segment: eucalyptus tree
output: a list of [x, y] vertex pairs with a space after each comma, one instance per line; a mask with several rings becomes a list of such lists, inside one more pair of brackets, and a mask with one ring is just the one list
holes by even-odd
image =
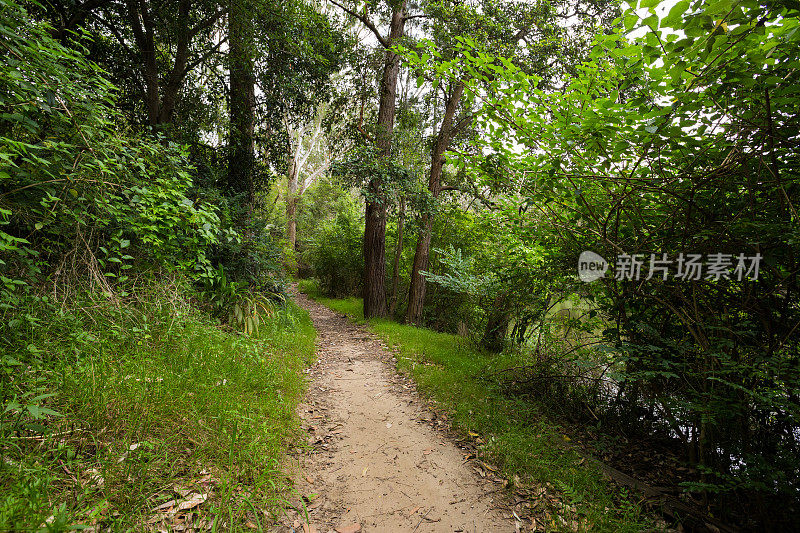
[[67, 2], [52, 0], [42, 4], [30, 2], [31, 8], [49, 19], [54, 27], [53, 33], [65, 43], [81, 37], [81, 31], [87, 31], [92, 40], [80, 42], [89, 49], [89, 57], [106, 68], [116, 83], [123, 88], [121, 106], [129, 107], [133, 118], [138, 122], [160, 129], [173, 122], [189, 76], [202, 65], [217, 58], [226, 40], [221, 24], [227, 12], [227, 6], [218, 0], [90, 0], [82, 2]]
[[[287, 167], [287, 175], [297, 178], [298, 162], [310, 161], [298, 153], [304, 143], [296, 143], [299, 124], [305, 121], [313, 121], [320, 102], [328, 99], [330, 75], [338, 70], [345, 41], [335, 22], [330, 22], [314, 3], [299, 0], [290, 3], [267, 0], [232, 0], [229, 20], [230, 116], [229, 188], [235, 193], [245, 195], [249, 206], [253, 206], [255, 190], [265, 185], [255, 173], [255, 146], [265, 157], [262, 168], [269, 164], [280, 169]], [[308, 147], [307, 155], [319, 151], [315, 146], [320, 139], [318, 135]], [[313, 128], [320, 136], [325, 122], [319, 121], [319, 129]]]
[[[643, 19], [629, 12], [617, 22], [625, 27], [597, 36], [590, 55], [573, 70], [577, 75], [557, 90], [544, 86], [541, 79], [490, 53], [473, 53], [473, 43], [463, 41], [470, 54], [460, 63], [439, 64], [443, 76], [474, 74], [467, 88], [487, 101], [482, 113], [483, 149], [464, 163], [478, 176], [487, 175], [490, 161], [499, 159], [517, 185], [516, 194], [506, 196], [507, 222], [497, 225], [502, 233], [521, 226], [533, 240], [509, 241], [507, 251], [539, 249], [561, 281], [570, 281], [598, 321], [595, 341], [606, 347], [603, 352], [587, 351], [585, 363], [602, 366], [593, 380], [613, 383], [597, 389], [591, 410], [600, 420], [632, 435], [655, 435], [678, 444], [699, 474], [684, 487], [711, 505], [715, 513], [750, 530], [790, 530], [797, 515], [800, 402], [797, 395], [800, 364], [797, 203], [800, 184], [798, 152], [798, 43], [800, 12], [793, 3], [760, 4], [754, 1], [686, 0], [657, 15], [655, 0], [642, 0]], [[611, 269], [600, 280], [585, 284], [575, 278], [578, 254], [588, 249], [610, 259]], [[479, 83], [481, 72], [494, 71], [493, 79]], [[626, 35], [638, 25], [638, 38]]]
[[344, 113], [336, 113], [330, 108], [333, 102], [325, 101], [317, 106], [316, 113], [310, 121], [296, 124], [287, 113], [284, 118], [284, 125], [287, 136], [287, 154], [286, 237], [292, 249], [297, 248], [297, 211], [300, 198], [315, 181], [328, 172], [334, 159], [349, 149], [351, 143], [345, 134], [349, 117]]
[[[476, 0], [472, 2], [433, 2], [426, 6], [426, 16], [423, 25], [424, 34], [428, 36], [422, 58], [414, 56], [423, 63], [433, 62], [442, 63], [459, 61], [460, 55], [471, 53], [459, 46], [459, 36], [469, 35], [476, 49], [487, 51], [509, 58], [528, 72], [534, 72], [551, 81], [563, 71], [563, 64], [568, 55], [565, 49], [566, 31], [558, 22], [562, 11], [557, 3], [543, 2], [531, 4], [490, 0]], [[463, 100], [466, 80], [460, 75], [444, 77], [426, 74], [424, 68], [420, 73], [419, 83], [432, 82], [434, 91], [441, 95], [443, 111], [432, 142], [428, 183], [428, 191], [433, 200], [433, 208], [422, 212], [420, 234], [417, 243], [411, 275], [406, 321], [417, 325], [421, 322], [426, 290], [426, 282], [423, 273], [428, 267], [436, 200], [443, 191], [451, 188], [442, 185], [442, 174], [446, 159], [445, 155], [455, 137], [464, 132], [481, 103], [474, 98], [469, 98], [465, 106]], [[499, 305], [497, 323], [503, 325], [505, 312]], [[500, 337], [504, 337], [504, 327], [491, 328]], [[489, 69], [479, 76], [492, 77]]]
[[[396, 110], [396, 89], [401, 60], [394, 47], [400, 43], [404, 35], [407, 21], [416, 16], [409, 13], [407, 0], [389, 0], [379, 3], [367, 2], [362, 9], [359, 2], [330, 1], [367, 27], [384, 50], [384, 61], [379, 92], [379, 105], [374, 140], [378, 157], [388, 160], [392, 158], [392, 139]], [[386, 298], [385, 245], [387, 208], [381, 176], [376, 176], [369, 180], [366, 203], [364, 243], [363, 309], [365, 317], [385, 317], [388, 312]], [[377, 20], [388, 22], [388, 27], [383, 33], [377, 26]]]

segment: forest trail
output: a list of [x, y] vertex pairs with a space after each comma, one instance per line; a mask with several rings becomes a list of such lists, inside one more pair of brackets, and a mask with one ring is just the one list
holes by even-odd
[[309, 389], [306, 400], [297, 408], [314, 450], [301, 453], [294, 483], [300, 495], [308, 498], [308, 524], [302, 515], [290, 509], [278, 531], [326, 532], [338, 531], [386, 532], [513, 532], [516, 528], [510, 512], [501, 514], [497, 507], [502, 498], [497, 485], [482, 480], [465, 464], [464, 455], [442, 432], [433, 428], [435, 417], [419, 399], [412, 383], [395, 371], [393, 356], [376, 337], [346, 318], [300, 294], [296, 298], [299, 305], [308, 310], [318, 333], [318, 361], [309, 371]]

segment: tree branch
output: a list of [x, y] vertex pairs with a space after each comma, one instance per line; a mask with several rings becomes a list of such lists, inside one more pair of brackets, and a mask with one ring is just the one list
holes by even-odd
[[218, 43], [207, 52], [200, 57], [193, 61], [188, 64], [185, 69], [183, 75], [187, 75], [187, 74], [199, 65], [205, 62], [206, 60], [217, 52], [223, 43], [227, 42], [228, 38], [226, 34]]
[[190, 40], [196, 36], [200, 32], [210, 27], [218, 21], [223, 15], [227, 13], [227, 9], [221, 9], [210, 16], [196, 25], [195, 27], [190, 30], [189, 35]]
[[375, 25], [367, 18], [366, 14], [360, 14], [348, 8], [335, 0], [331, 0], [329, 1], [360, 21], [369, 29], [370, 29], [384, 48], [389, 48], [390, 46], [388, 40], [382, 36]]

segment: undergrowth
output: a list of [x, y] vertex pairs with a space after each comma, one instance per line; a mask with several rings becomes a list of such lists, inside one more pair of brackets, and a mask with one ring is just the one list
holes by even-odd
[[380, 319], [363, 320], [361, 300], [356, 298], [342, 299], [323, 298], [312, 290], [310, 295], [326, 306], [360, 323], [365, 323], [391, 347], [398, 351], [398, 367], [412, 375], [422, 392], [433, 400], [450, 415], [454, 428], [475, 439], [482, 454], [500, 467], [512, 491], [515, 486], [535, 486], [558, 495], [559, 503], [543, 498], [550, 506], [548, 529], [571, 531], [639, 531], [647, 526], [649, 521], [638, 504], [626, 492], [606, 482], [600, 472], [564, 443], [569, 438], [560, 431], [559, 425], [544, 414], [544, 409], [534, 403], [505, 395], [487, 376], [502, 369], [520, 365], [519, 355], [509, 354], [493, 355], [479, 352], [465, 338]]
[[307, 313], [290, 302], [262, 321], [257, 338], [227, 331], [189, 304], [182, 290], [153, 287], [137, 290], [137, 298], [120, 303], [85, 296], [81, 303], [62, 309], [42, 301], [24, 310], [38, 320], [19, 350], [3, 353], [5, 373], [2, 377], [3, 412], [0, 428], [0, 530], [63, 530], [90, 526], [117, 531], [148, 526], [169, 529], [181, 522], [199, 524], [214, 530], [235, 530], [265, 527], [288, 493], [279, 465], [296, 430], [294, 408], [303, 391], [302, 371], [313, 359], [315, 334]]

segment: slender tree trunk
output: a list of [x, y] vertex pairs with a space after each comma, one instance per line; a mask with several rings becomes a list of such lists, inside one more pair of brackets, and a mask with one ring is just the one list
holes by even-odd
[[[406, 322], [410, 324], [421, 324], [426, 289], [426, 280], [422, 274], [428, 267], [434, 217], [433, 213], [425, 213], [422, 217], [422, 226], [419, 240], [418, 240], [412, 269]], [[444, 154], [449, 147], [453, 132], [453, 120], [464, 91], [464, 84], [458, 81], [447, 101], [444, 115], [437, 140], [433, 148], [431, 165], [429, 177], [429, 190], [434, 198], [438, 197], [441, 191], [441, 176], [444, 163]]]
[[[164, 50], [156, 50], [156, 21], [146, 0], [124, 0], [126, 17], [132, 32], [134, 41], [139, 53], [140, 67], [144, 85], [144, 100], [149, 126], [156, 126], [171, 123], [179, 95], [188, 71], [196, 65], [189, 66], [191, 40], [201, 31], [209, 28], [217, 23], [226, 10], [219, 10], [194, 27], [191, 27], [192, 0], [180, 0], [176, 13], [169, 13], [177, 19], [175, 56], [170, 70], [162, 88], [159, 73], [158, 55]], [[58, 34], [65, 40], [69, 34], [68, 30], [83, 23], [92, 10], [110, 3], [110, 0], [88, 0], [79, 6], [72, 17], [66, 21]], [[112, 28], [112, 32], [120, 43], [127, 47], [126, 41], [121, 32]], [[252, 37], [252, 23], [247, 21], [248, 29], [243, 35]], [[245, 9], [239, 9], [240, 13], [246, 13]], [[236, 22], [228, 19], [235, 26]]]
[[390, 316], [394, 316], [398, 302], [399, 272], [399, 266], [403, 248], [404, 229], [405, 207], [405, 199], [400, 199], [400, 211], [398, 221], [398, 234], [393, 265], [393, 273], [392, 292], [389, 312]]
[[287, 176], [288, 180], [286, 208], [287, 228], [287, 239], [290, 243], [292, 249], [296, 250], [296, 211], [298, 200], [298, 169], [291, 143], [290, 141], [289, 147]]
[[426, 291], [426, 282], [421, 273], [427, 269], [429, 262], [429, 255], [430, 245], [432, 238], [432, 229], [433, 217], [429, 214], [422, 216], [422, 226], [416, 248], [412, 267], [411, 282], [409, 293], [408, 306], [406, 314], [406, 322], [410, 324], [420, 324], [422, 320], [423, 309]]
[[158, 124], [160, 102], [159, 79], [158, 67], [156, 61], [155, 41], [153, 24], [147, 4], [134, 0], [127, 0], [126, 9], [128, 18], [141, 59], [142, 74], [145, 87], [145, 104], [149, 125], [154, 126]]
[[160, 96], [158, 74], [154, 58], [155, 54], [154, 51], [143, 52], [142, 55], [145, 56], [144, 78], [145, 82], [145, 102], [147, 113], [149, 126], [158, 126], [158, 122], [160, 102]]
[[496, 297], [492, 303], [484, 333], [480, 342], [481, 348], [493, 353], [501, 353], [504, 347], [508, 329], [510, 312], [507, 295], [502, 294]]
[[[379, 178], [375, 177], [370, 180], [368, 187], [369, 196], [366, 205], [363, 251], [365, 261], [364, 274], [363, 313], [365, 318], [387, 316], [385, 281], [386, 274], [385, 255], [385, 238], [387, 211], [382, 184]], [[389, 48], [398, 42], [403, 36], [405, 21], [405, 0], [395, 6], [393, 11], [383, 73], [382, 77], [376, 136], [376, 143], [379, 158], [391, 158], [391, 147], [395, 116], [396, 87], [400, 64], [400, 57]]]
[[254, 199], [253, 170], [255, 157], [254, 145], [255, 103], [253, 57], [253, 25], [247, 2], [240, 0], [231, 0], [229, 15], [229, 58], [230, 80], [230, 123], [228, 183], [230, 190], [236, 194], [244, 194], [248, 210], [252, 207]]
[[190, 12], [190, 0], [181, 0], [178, 13], [178, 34], [175, 60], [163, 91], [163, 95], [158, 115], [159, 124], [171, 123], [179, 92], [183, 84], [189, 53], [190, 32], [191, 32], [189, 16]]
[[59, 8], [59, 13], [61, 20], [61, 24], [51, 30], [51, 35], [65, 45], [74, 31], [83, 26], [87, 19], [92, 13], [92, 12], [109, 4], [111, 0], [87, 0], [81, 3], [75, 3], [73, 12], [67, 11]]

